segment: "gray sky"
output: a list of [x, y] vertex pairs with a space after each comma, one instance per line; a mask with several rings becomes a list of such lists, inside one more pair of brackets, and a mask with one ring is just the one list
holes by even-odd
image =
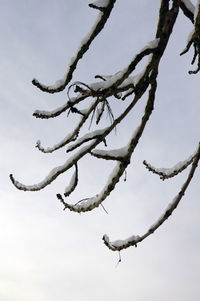
[[[199, 96], [199, 74], [194, 76], [188, 75], [192, 52], [182, 57], [178, 56], [185, 46], [188, 35], [192, 28], [190, 23], [181, 12], [172, 37], [160, 67], [159, 85], [156, 100], [155, 109], [129, 167], [126, 182], [120, 181], [115, 190], [104, 203], [108, 216], [100, 207], [91, 212], [80, 215], [63, 210], [55, 195], [63, 190], [70, 180], [72, 171], [67, 172], [42, 191], [33, 193], [18, 191], [11, 183], [8, 176], [11, 172], [21, 181], [27, 184], [33, 184], [42, 180], [52, 168], [65, 162], [66, 158], [65, 148], [53, 154], [42, 154], [34, 147], [37, 140], [41, 140], [46, 147], [56, 143], [72, 130], [76, 117], [72, 114], [68, 119], [66, 114], [52, 120], [39, 120], [31, 116], [35, 109], [51, 110], [63, 104], [67, 99], [66, 91], [52, 95], [43, 93], [31, 85], [31, 81], [34, 76], [46, 84], [51, 84], [62, 77], [66, 70], [69, 60], [75, 53], [81, 39], [87, 34], [96, 18], [97, 11], [86, 6], [90, 1], [72, 0], [17, 0], [1, 0], [0, 21], [1, 45], [0, 49], [1, 83], [0, 95], [1, 105], [0, 132], [1, 136], [0, 209], [0, 301], [62, 301], [66, 300], [77, 301], [139, 300], [143, 301], [168, 300], [195, 301], [200, 298], [199, 284], [200, 274], [200, 251], [199, 186], [200, 170], [196, 172], [195, 177], [180, 205], [169, 220], [155, 233], [135, 248], [130, 248], [121, 253], [122, 263], [116, 267], [119, 255], [110, 251], [104, 246], [101, 238], [106, 232], [113, 240], [143, 233], [162, 213], [178, 192], [187, 175], [188, 170], [174, 179], [162, 182], [160, 179], [146, 171], [141, 162], [145, 159], [157, 167], [170, 167], [192, 154], [196, 148], [199, 140], [199, 113], [200, 109]], [[89, 51], [81, 61], [73, 79], [89, 83], [94, 81], [94, 74], [109, 74], [117, 72], [126, 66], [134, 55], [138, 51], [154, 38], [160, 1], [145, 1], [118, 0], [105, 29], [95, 41]], [[81, 164], [79, 189], [69, 199], [73, 203], [82, 198], [94, 195], [100, 191], [111, 169], [111, 165], [87, 157]], [[144, 107], [144, 102], [141, 102], [129, 117], [111, 138], [111, 143], [117, 148], [125, 145], [138, 122]], [[116, 113], [121, 109], [115, 106]]]

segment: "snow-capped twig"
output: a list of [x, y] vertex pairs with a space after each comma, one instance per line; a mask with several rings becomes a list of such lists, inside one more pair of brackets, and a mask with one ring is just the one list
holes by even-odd
[[45, 92], [52, 93], [60, 92], [60, 91], [64, 90], [67, 85], [71, 80], [74, 72], [79, 61], [88, 50], [90, 46], [93, 41], [98, 35], [104, 27], [109, 17], [114, 5], [116, 1], [117, 0], [109, 0], [108, 2], [107, 0], [107, 5], [103, 11], [99, 12], [99, 14], [96, 21], [91, 30], [88, 34], [82, 41], [75, 56], [75, 57], [72, 58], [65, 76], [64, 77], [64, 78], [58, 81], [53, 85], [51, 86], [47, 86], [40, 83], [37, 79], [33, 79], [32, 83], [36, 86], [41, 90]]
[[97, 158], [101, 159], [117, 161], [122, 161], [124, 156], [127, 154], [127, 147], [122, 147], [124, 148], [109, 150], [105, 150], [95, 149], [90, 152], [91, 155]]
[[[152, 54], [146, 66], [137, 79], [134, 98], [131, 102], [117, 118], [113, 120], [111, 125], [103, 130], [101, 134], [97, 132], [97, 137], [94, 137], [94, 131], [91, 136], [78, 139], [81, 146], [84, 142], [92, 140], [88, 145], [81, 148], [62, 165], [55, 168], [48, 174], [46, 178], [37, 184], [33, 185], [26, 185], [19, 182], [14, 178], [12, 174], [10, 176], [12, 182], [18, 189], [26, 191], [34, 191], [42, 189], [51, 183], [61, 174], [68, 170], [82, 158], [93, 150], [96, 146], [105, 141], [106, 138], [115, 128], [129, 113], [145, 93], [149, 86], [150, 86], [148, 101], [145, 110], [145, 112], [137, 133], [131, 140], [129, 146], [127, 155], [119, 163], [121, 167], [118, 174], [114, 177], [115, 179], [112, 185], [107, 187], [106, 192], [103, 197], [110, 194], [111, 190], [113, 190], [120, 177], [130, 162], [131, 156], [142, 134], [146, 124], [153, 110], [157, 82], [156, 82], [158, 66], [165, 49], [174, 25], [178, 12], [178, 2], [174, 1], [172, 8], [169, 10], [164, 1], [162, 1], [161, 6], [162, 11], [170, 12], [171, 16], [169, 19], [167, 14], [163, 20], [163, 14], [160, 14], [156, 36], [156, 39], [145, 47], [139, 54], [137, 54], [131, 64], [120, 73], [111, 78], [106, 81], [104, 81], [105, 85], [102, 90], [90, 89], [93, 97], [102, 97], [101, 92], [104, 91], [108, 95], [103, 95], [105, 98], [109, 95], [114, 95], [119, 92], [116, 85], [121, 85], [142, 58], [148, 54]], [[111, 6], [113, 6], [115, 1], [110, 0], [108, 5], [111, 12]], [[79, 145], [75, 143], [75, 148]], [[161, 30], [165, 24], [164, 30]]]
[[66, 152], [68, 152], [72, 151], [80, 146], [85, 143], [91, 140], [97, 139], [101, 139], [102, 135], [105, 133], [108, 128], [104, 128], [104, 129], [97, 130], [86, 134], [78, 139], [77, 140], [76, 142], [67, 148]]
[[[81, 118], [80, 122], [72, 132], [59, 143], [49, 148], [45, 148], [38, 142], [37, 147], [44, 152], [51, 152], [65, 145], [70, 142], [75, 141], [68, 149], [68, 151], [77, 150], [63, 165], [54, 168], [40, 183], [33, 185], [26, 185], [18, 182], [11, 173], [10, 178], [15, 187], [21, 190], [28, 191], [33, 191], [40, 190], [50, 184], [60, 175], [75, 165], [75, 171], [64, 193], [66, 197], [72, 193], [78, 184], [78, 169], [77, 164], [85, 155], [89, 154], [100, 159], [116, 161], [116, 165], [102, 190], [94, 197], [82, 199], [74, 204], [68, 204], [60, 193], [57, 196], [64, 206], [64, 209], [68, 209], [75, 212], [84, 212], [89, 211], [101, 205], [103, 207], [102, 202], [109, 196], [124, 173], [126, 178], [126, 168], [130, 163], [132, 156], [145, 128], [154, 108], [155, 95], [157, 84], [158, 67], [167, 45], [173, 29], [180, 7], [183, 12], [194, 24], [194, 30], [190, 36], [186, 48], [181, 54], [187, 53], [192, 45], [194, 46], [194, 55], [192, 61], [192, 65], [198, 58], [198, 65], [196, 70], [189, 73], [197, 73], [200, 69], [200, 36], [199, 32], [200, 22], [200, 0], [197, 0], [196, 9], [190, 0], [161, 0], [158, 24], [155, 39], [144, 47], [140, 52], [136, 54], [128, 65], [120, 71], [112, 75], [98, 75], [95, 76], [103, 81], [88, 84], [78, 81], [74, 82], [68, 89], [68, 97], [72, 87], [77, 96], [72, 98], [69, 97], [69, 101], [62, 106], [50, 112], [37, 110], [33, 115], [38, 118], [49, 118], [58, 116], [69, 108], [69, 112], [81, 114]], [[180, 163], [171, 169], [157, 169], [153, 167], [145, 161], [146, 167], [153, 172], [158, 174], [163, 178], [171, 177], [179, 173], [190, 164], [192, 165], [188, 176], [178, 195], [176, 196], [160, 218], [150, 227], [146, 233], [141, 236], [133, 235], [127, 239], [111, 242], [108, 236], [104, 235], [103, 239], [106, 246], [113, 251], [119, 251], [130, 246], [135, 246], [142, 241], [160, 227], [173, 212], [178, 205], [184, 194], [195, 172], [200, 156], [200, 144], [197, 152], [185, 161]], [[76, 55], [72, 58], [67, 71], [63, 79], [50, 86], [45, 86], [34, 79], [32, 83], [43, 91], [51, 93], [62, 91], [70, 82], [79, 61], [87, 51], [93, 41], [103, 28], [111, 12], [116, 0], [98, 0], [88, 5], [100, 11], [99, 15], [94, 25], [89, 33], [82, 41]], [[134, 132], [127, 146], [113, 150], [100, 150], [95, 148], [102, 142], [105, 142], [108, 135], [124, 120], [134, 107], [142, 98], [145, 94], [148, 88], [149, 89], [147, 102], [143, 116], [138, 127]], [[92, 115], [91, 122], [96, 117], [97, 126], [106, 108], [111, 119], [111, 125], [103, 129], [99, 129], [83, 136], [78, 139], [79, 132], [91, 113]], [[133, 93], [134, 97], [118, 117], [114, 118], [109, 98], [114, 97], [117, 99], [124, 100]], [[81, 110], [77, 105], [82, 101], [90, 97], [95, 100], [87, 110]], [[131, 74], [136, 68], [141, 61], [148, 55], [148, 60], [143, 71], [138, 74]], [[88, 141], [88, 145], [78, 148]], [[102, 104], [101, 108], [97, 108], [98, 104]]]
[[103, 115], [105, 108], [105, 104], [106, 104], [104, 100], [100, 105], [101, 105], [100, 109], [98, 108], [97, 108], [96, 123], [97, 125], [99, 123]]
[[178, 163], [174, 166], [170, 168], [156, 168], [151, 165], [144, 160], [143, 163], [149, 171], [150, 171], [160, 176], [161, 179], [163, 180], [171, 178], [177, 175], [187, 168], [193, 161], [195, 157], [197, 152], [196, 152], [187, 159]]
[[187, 178], [185, 182], [181, 188], [178, 194], [173, 200], [171, 204], [169, 204], [167, 208], [161, 217], [148, 229], [146, 233], [145, 233], [141, 236], [134, 235], [124, 240], [119, 240], [111, 242], [108, 236], [104, 234], [103, 239], [104, 243], [110, 250], [115, 251], [120, 251], [131, 246], [136, 246], [150, 235], [154, 233], [169, 217], [174, 211], [177, 207], [185, 193], [192, 179], [199, 162], [200, 158], [200, 143], [194, 159], [189, 173]]
[[52, 183], [58, 176], [65, 172], [69, 169], [75, 164], [86, 154], [92, 150], [95, 146], [95, 141], [88, 145], [83, 147], [75, 154], [67, 160], [64, 164], [57, 167], [53, 168], [47, 176], [42, 181], [37, 184], [30, 185], [26, 185], [16, 180], [12, 174], [10, 174], [10, 178], [13, 184], [17, 189], [27, 191], [38, 191], [44, 188], [48, 185]]
[[[156, 78], [158, 72], [154, 70], [152, 74], [152, 80], [151, 87], [149, 91], [149, 94], [144, 114], [141, 121], [140, 126], [136, 129], [127, 146], [121, 152], [121, 159], [117, 163], [106, 184], [102, 191], [94, 197], [90, 198], [83, 202], [79, 203], [79, 202], [74, 205], [69, 203], [65, 202], [65, 207], [71, 211], [78, 212], [77, 213], [90, 211], [99, 206], [110, 194], [112, 190], [113, 190], [126, 169], [130, 162], [131, 157], [136, 147], [143, 132], [147, 122], [152, 112], [154, 107], [155, 93], [157, 87]], [[61, 197], [60, 193], [58, 198], [62, 200], [62, 195]], [[115, 153], [113, 151], [113, 155], [109, 155], [114, 157]], [[106, 130], [103, 134], [105, 135]]]
[[78, 183], [78, 167], [77, 163], [74, 164], [75, 168], [75, 171], [73, 175], [72, 176], [71, 180], [69, 184], [65, 189], [64, 196], [67, 197], [74, 191]]
[[85, 112], [81, 118], [80, 122], [78, 124], [74, 130], [58, 143], [51, 147], [44, 148], [41, 144], [40, 140], [38, 140], [36, 146], [38, 149], [44, 153], [51, 153], [61, 148], [71, 142], [77, 139], [79, 132], [84, 123], [85, 123], [93, 110], [95, 110], [96, 107], [98, 103], [98, 100], [95, 100]]
[[[114, 120], [113, 124], [112, 124], [107, 128], [104, 129], [106, 130], [101, 132], [103, 133], [97, 137], [99, 139], [88, 139], [93, 141], [88, 145], [83, 147], [75, 154], [70, 158], [62, 165], [55, 168], [49, 173], [45, 179], [37, 184], [31, 185], [26, 185], [17, 181], [12, 174], [10, 174], [10, 178], [13, 184], [17, 189], [27, 191], [37, 191], [42, 189], [53, 182], [59, 175], [65, 172], [70, 168], [84, 156], [89, 153], [100, 143], [105, 140], [106, 137], [116, 126], [118, 124], [123, 120], [132, 109], [138, 101], [140, 99], [141, 95], [139, 93], [137, 96], [136, 94], [134, 99], [119, 117]], [[148, 86], [148, 84], [146, 84], [145, 90], [144, 87], [142, 93], [146, 93], [145, 92]], [[84, 140], [82, 136], [82, 141], [79, 142], [82, 144]]]
[[[121, 163], [117, 163], [117, 164], [113, 171], [109, 177], [108, 181], [103, 189], [100, 193], [93, 197], [85, 199], [80, 202], [80, 201], [73, 205], [66, 202], [64, 203], [65, 209], [69, 209], [71, 211], [80, 213], [81, 212], [85, 212], [90, 211], [97, 207], [107, 198], [110, 193], [114, 188], [119, 179], [123, 173], [124, 170], [122, 165]], [[62, 199], [62, 197], [63, 196], [59, 195], [58, 199]]]
[[187, 44], [185, 48], [180, 54], [181, 55], [182, 55], [188, 52], [191, 46], [193, 45], [194, 51], [194, 53], [191, 64], [194, 64], [197, 58], [197, 67], [195, 70], [191, 70], [187, 72], [190, 74], [195, 74], [199, 72], [200, 70], [200, 33], [199, 29], [200, 25], [200, 1], [198, 0], [196, 4], [195, 10], [194, 13], [194, 28], [189, 37]]
[[89, 7], [96, 9], [97, 9], [103, 12], [106, 8], [109, 2], [109, 0], [98, 0], [94, 2], [89, 4]]
[[94, 92], [96, 91], [100, 95], [104, 95], [108, 96], [113, 95], [113, 91], [116, 91], [116, 88], [118, 88], [119, 92], [123, 91], [125, 86], [125, 90], [126, 90], [137, 85], [140, 80], [143, 76], [145, 74], [146, 68], [139, 74], [135, 75], [137, 76], [129, 77], [129, 76], [135, 69], [139, 62], [146, 56], [155, 52], [159, 44], [160, 39], [158, 38], [154, 40], [149, 42], [143, 49], [141, 49], [139, 53], [134, 56], [132, 60], [127, 67], [113, 75], [108, 77], [103, 81], [91, 84], [90, 83], [90, 87]]
[[75, 105], [79, 103], [84, 100], [84, 99], [88, 97], [88, 95], [82, 95], [80, 94], [76, 97], [74, 97], [69, 100], [63, 105], [51, 111], [37, 110], [33, 113], [33, 116], [37, 118], [46, 119], [53, 118], [58, 116]]

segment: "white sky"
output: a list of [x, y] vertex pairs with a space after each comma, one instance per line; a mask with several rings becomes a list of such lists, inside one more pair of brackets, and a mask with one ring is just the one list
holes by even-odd
[[[118, 183], [116, 189], [104, 203], [108, 216], [100, 207], [91, 212], [80, 215], [64, 211], [55, 196], [57, 192], [62, 192], [69, 182], [73, 170], [66, 173], [41, 192], [19, 192], [10, 182], [8, 175], [12, 173], [21, 181], [27, 184], [34, 184], [42, 180], [54, 166], [61, 164], [66, 160], [65, 148], [53, 154], [41, 154], [34, 146], [39, 138], [46, 147], [56, 143], [72, 130], [75, 116], [65, 114], [53, 120], [38, 120], [31, 116], [35, 109], [51, 110], [67, 101], [66, 91], [55, 95], [44, 94], [32, 85], [31, 81], [34, 76], [46, 84], [51, 84], [62, 77], [67, 67], [67, 63], [76, 51], [80, 41], [88, 32], [96, 17], [97, 11], [87, 7], [88, 1], [40, 0], [1, 0], [0, 21], [1, 45], [0, 49], [1, 83], [0, 95], [1, 105], [0, 132], [1, 136], [0, 207], [0, 301], [53, 301], [58, 300], [83, 301], [138, 300], [143, 301], [168, 300], [195, 301], [200, 298], [199, 283], [200, 278], [199, 191], [200, 170], [196, 172], [195, 177], [180, 205], [169, 220], [154, 234], [135, 248], [130, 248], [121, 253], [122, 263], [116, 267], [119, 255], [110, 251], [104, 246], [101, 238], [106, 232], [112, 239], [125, 238], [133, 234], [140, 235], [158, 218], [179, 190], [187, 175], [188, 170], [174, 179], [163, 182], [145, 170], [141, 162], [145, 159], [156, 167], [171, 167], [179, 161], [187, 158], [196, 149], [199, 139], [199, 113], [200, 109], [199, 96], [199, 74], [192, 76], [188, 75], [192, 52], [182, 57], [178, 56], [185, 46], [188, 34], [192, 28], [190, 23], [181, 12], [172, 37], [160, 67], [160, 74], [155, 109], [128, 169], [127, 181]], [[125, 67], [136, 52], [154, 38], [160, 1], [132, 0], [118, 0], [105, 29], [92, 45], [89, 51], [81, 61], [73, 79], [89, 83], [94, 80], [94, 75], [115, 73]], [[84, 159], [80, 165], [81, 179], [78, 190], [69, 200], [73, 203], [82, 198], [94, 195], [99, 192], [112, 168], [112, 164], [103, 163], [89, 157]], [[110, 140], [110, 144], [120, 147], [124, 146], [137, 125], [144, 106], [143, 101], [130, 115], [128, 119]], [[117, 113], [121, 108], [114, 104], [114, 109]]]

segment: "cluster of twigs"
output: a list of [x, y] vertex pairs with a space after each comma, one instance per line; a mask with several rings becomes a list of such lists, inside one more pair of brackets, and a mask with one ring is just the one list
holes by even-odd
[[[186, 17], [189, 18], [194, 25], [194, 30], [185, 49], [181, 54], [186, 53], [193, 44], [195, 52], [192, 64], [198, 57], [198, 69], [189, 73], [197, 73], [200, 69], [200, 51], [199, 36], [200, 14], [199, 3], [195, 9], [190, 1], [180, 0], [162, 0], [160, 8], [159, 17], [155, 38], [152, 42], [148, 43], [140, 52], [135, 55], [127, 67], [113, 75], [96, 75], [95, 78], [101, 81], [89, 84], [78, 82], [71, 83], [67, 89], [68, 101], [64, 105], [52, 111], [41, 111], [37, 110], [33, 115], [37, 118], [47, 119], [56, 117], [68, 110], [68, 114], [73, 113], [80, 115], [80, 121], [71, 133], [70, 133], [58, 143], [50, 147], [43, 147], [39, 140], [35, 146], [41, 151], [45, 153], [51, 153], [69, 144], [67, 151], [68, 153], [76, 150], [73, 154], [64, 164], [53, 169], [44, 180], [37, 184], [33, 185], [25, 185], [18, 182], [11, 174], [10, 177], [12, 182], [18, 189], [26, 191], [35, 191], [40, 190], [50, 184], [61, 174], [65, 172], [74, 166], [75, 170], [70, 182], [63, 195], [59, 193], [57, 196], [66, 209], [76, 212], [84, 212], [89, 211], [99, 206], [109, 195], [116, 185], [130, 163], [131, 158], [149, 119], [153, 111], [156, 91], [157, 87], [157, 80], [160, 61], [164, 53], [170, 37], [180, 9], [181, 8]], [[87, 153], [99, 159], [116, 161], [116, 165], [102, 191], [91, 198], [84, 199], [74, 204], [69, 204], [65, 199], [74, 191], [78, 184], [78, 163]], [[156, 230], [172, 213], [177, 206], [184, 194], [192, 178], [199, 161], [200, 153], [200, 146], [197, 151], [185, 161], [181, 162], [172, 169], [156, 169], [144, 160], [144, 163], [148, 170], [159, 175], [163, 180], [176, 175], [192, 164], [190, 172], [186, 181], [177, 195], [162, 216], [143, 236], [133, 236], [125, 240], [111, 242], [106, 234], [103, 238], [104, 242], [107, 247], [114, 251], [119, 251], [130, 246], [136, 245]], [[97, 20], [89, 33], [81, 44], [76, 54], [70, 63], [68, 69], [64, 78], [58, 81], [52, 86], [46, 86], [34, 79], [33, 84], [43, 91], [50, 93], [55, 93], [64, 90], [71, 81], [75, 70], [80, 60], [88, 49], [95, 37], [100, 33], [109, 17], [116, 0], [98, 0], [88, 6], [100, 11]], [[102, 143], [107, 146], [106, 139], [111, 132], [126, 118], [129, 113], [148, 90], [148, 93], [145, 110], [138, 126], [134, 131], [129, 143], [124, 147], [114, 150], [101, 150], [95, 148]], [[96, 125], [99, 126], [100, 122], [106, 110], [110, 117], [110, 125], [88, 133], [80, 137], [80, 132], [85, 124], [90, 118], [91, 122], [96, 118]], [[125, 110], [115, 118], [109, 100], [111, 98], [123, 101], [131, 97], [133, 98], [128, 105], [124, 102]], [[140, 74], [134, 74], [136, 67], [145, 57], [149, 58], [143, 70]], [[87, 99], [91, 100], [88, 108], [83, 110], [77, 106]], [[76, 97], [70, 97], [70, 92], [73, 87]]]

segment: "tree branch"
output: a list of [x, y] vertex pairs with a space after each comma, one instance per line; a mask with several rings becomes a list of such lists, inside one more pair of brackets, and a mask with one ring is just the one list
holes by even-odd
[[90, 46], [93, 41], [98, 35], [104, 27], [109, 17], [114, 5], [116, 1], [117, 0], [109, 0], [107, 5], [104, 10], [100, 12], [98, 17], [96, 21], [88, 35], [83, 39], [76, 54], [72, 59], [69, 65], [68, 70], [64, 78], [58, 81], [53, 85], [51, 86], [47, 86], [40, 83], [37, 79], [33, 79], [32, 83], [41, 90], [45, 92], [52, 93], [60, 92], [60, 91], [64, 90], [67, 85], [71, 80], [74, 72], [79, 61], [88, 50]]
[[171, 168], [156, 168], [152, 166], [144, 160], [143, 163], [149, 171], [150, 171], [160, 176], [161, 179], [163, 180], [171, 178], [177, 175], [187, 168], [193, 161], [197, 153], [196, 151], [193, 155], [192, 155], [187, 159], [178, 163], [174, 166]]
[[168, 218], [173, 212], [177, 207], [185, 193], [192, 179], [196, 169], [197, 168], [200, 157], [200, 142], [199, 145], [196, 155], [189, 173], [187, 178], [185, 182], [181, 188], [178, 194], [173, 200], [171, 204], [169, 204], [167, 208], [161, 217], [157, 220], [155, 224], [150, 227], [146, 233], [141, 236], [135, 235], [137, 236], [134, 235], [127, 239], [123, 240], [119, 240], [111, 242], [108, 236], [104, 234], [103, 239], [104, 243], [110, 250], [115, 251], [120, 251], [127, 248], [131, 246], [137, 246], [137, 244], [141, 242], [156, 231]]

